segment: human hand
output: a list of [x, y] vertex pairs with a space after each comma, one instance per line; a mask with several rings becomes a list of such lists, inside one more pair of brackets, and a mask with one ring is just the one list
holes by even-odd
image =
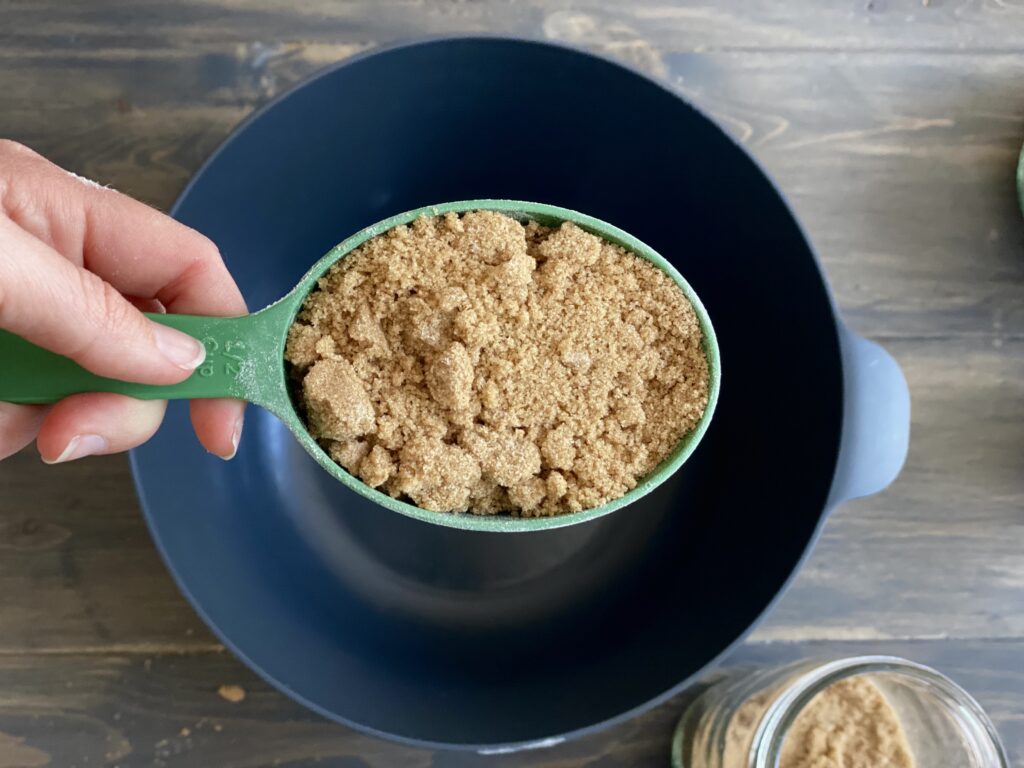
[[[0, 326], [42, 347], [72, 359], [93, 373], [116, 379], [151, 384], [174, 384], [187, 378], [205, 359], [204, 347], [192, 337], [146, 319], [142, 311], [228, 316], [246, 314], [245, 302], [222, 261], [216, 246], [206, 237], [142, 203], [68, 173], [20, 144], [0, 139]], [[0, 460], [35, 440], [44, 462], [53, 463], [127, 450], [148, 440], [160, 426], [166, 407], [166, 401], [142, 401], [106, 392], [73, 395], [49, 407], [0, 403]], [[245, 403], [233, 400], [198, 400], [191, 402], [191, 419], [198, 438], [207, 450], [228, 460], [234, 456], [241, 433]]]

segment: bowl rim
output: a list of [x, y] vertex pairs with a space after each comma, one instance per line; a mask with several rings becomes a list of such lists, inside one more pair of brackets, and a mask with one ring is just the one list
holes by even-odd
[[[224, 645], [267, 683], [323, 717], [369, 735], [414, 747], [486, 754], [508, 754], [552, 746], [621, 724], [667, 701], [693, 683], [699, 676], [716, 667], [755, 630], [788, 590], [821, 534], [826, 520], [835, 503], [827, 494], [823, 499], [820, 519], [794, 563], [789, 576], [749, 625], [694, 672], [647, 699], [598, 721], [534, 738], [489, 742], [456, 742], [393, 732], [359, 722], [311, 699], [257, 662], [218, 625], [185, 581], [167, 547], [140, 473], [138, 453], [134, 449], [129, 456], [135, 490], [155, 544], [175, 583], [197, 613]], [[238, 136], [280, 103], [317, 81], [349, 66], [377, 56], [422, 46], [455, 43], [502, 43], [553, 49], [585, 57], [625, 71], [677, 100], [717, 130], [759, 173], [775, 192], [806, 246], [818, 274], [821, 288], [832, 311], [835, 347], [841, 359], [839, 341], [843, 326], [832, 289], [826, 278], [818, 252], [789, 200], [762, 163], [711, 114], [668, 83], [640, 70], [635, 66], [606, 54], [561, 41], [511, 34], [471, 32], [399, 38], [367, 49], [316, 70], [261, 105], [238, 123], [190, 177], [168, 212], [175, 217], [205, 173]], [[840, 416], [835, 457], [830, 484], [834, 482], [844, 421]], [[840, 376], [839, 387], [845, 387]]]
[[1016, 169], [1016, 185], [1017, 189], [1018, 203], [1022, 216], [1024, 216], [1024, 146], [1023, 144], [1018, 157]]
[[444, 512], [427, 510], [409, 502], [394, 498], [368, 485], [336, 463], [307, 430], [294, 405], [288, 380], [288, 364], [280, 365], [278, 386], [287, 393], [291, 410], [282, 414], [277, 407], [271, 409], [286, 425], [303, 447], [329, 474], [348, 488], [384, 508], [427, 523], [466, 530], [505, 533], [518, 533], [548, 530], [586, 522], [612, 513], [637, 502], [673, 476], [697, 448], [713, 417], [720, 389], [721, 357], [714, 329], [706, 309], [695, 291], [675, 267], [650, 246], [622, 229], [590, 215], [552, 204], [506, 199], [473, 199], [423, 206], [388, 217], [355, 233], [334, 247], [313, 265], [286, 296], [262, 311], [269, 311], [286, 303], [291, 310], [278, 338], [279, 353], [283, 361], [288, 331], [301, 311], [307, 297], [317, 290], [319, 280], [339, 262], [364, 243], [397, 227], [409, 224], [420, 217], [485, 210], [505, 214], [523, 222], [532, 219], [546, 226], [553, 226], [569, 221], [651, 263], [671, 279], [693, 306], [702, 334], [701, 344], [708, 366], [708, 399], [704, 411], [695, 426], [682, 436], [673, 450], [633, 488], [618, 498], [596, 507], [550, 516], [481, 515], [470, 512]]

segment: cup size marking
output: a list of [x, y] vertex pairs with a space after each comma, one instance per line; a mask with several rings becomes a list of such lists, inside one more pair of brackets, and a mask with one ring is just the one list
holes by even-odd
[[246, 344], [242, 341], [237, 339], [226, 340], [222, 346], [214, 337], [203, 337], [202, 342], [206, 348], [207, 358], [197, 371], [201, 377], [209, 377], [220, 371], [224, 374], [237, 379], [241, 372], [242, 363], [245, 359]]

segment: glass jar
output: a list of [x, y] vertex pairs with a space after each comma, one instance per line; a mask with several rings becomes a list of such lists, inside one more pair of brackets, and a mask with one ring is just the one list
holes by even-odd
[[1007, 768], [1009, 762], [992, 723], [978, 703], [955, 683], [933, 669], [897, 657], [867, 656], [827, 661], [805, 661], [780, 667], [735, 670], [701, 694], [685, 711], [674, 734], [673, 768], [794, 768], [779, 761], [785, 741], [798, 717], [818, 694], [843, 680], [862, 676], [880, 692], [901, 725], [916, 768]]

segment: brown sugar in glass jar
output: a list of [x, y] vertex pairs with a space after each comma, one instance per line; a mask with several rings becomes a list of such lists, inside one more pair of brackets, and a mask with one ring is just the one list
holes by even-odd
[[927, 667], [897, 657], [869, 656], [826, 661], [807, 661], [779, 667], [750, 670], [737, 669], [707, 689], [688, 707], [677, 728], [673, 745], [673, 768], [942, 768], [1007, 768], [1008, 760], [993, 725], [978, 703], [950, 679]]

